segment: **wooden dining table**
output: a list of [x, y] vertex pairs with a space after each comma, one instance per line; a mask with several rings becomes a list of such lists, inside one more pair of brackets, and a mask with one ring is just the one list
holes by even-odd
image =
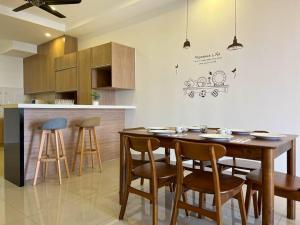
[[[120, 203], [123, 197], [125, 185], [126, 172], [125, 168], [126, 162], [123, 141], [124, 136], [127, 135], [137, 137], [154, 137], [160, 140], [161, 146], [166, 149], [174, 149], [174, 140], [183, 140], [204, 143], [218, 143], [223, 145], [227, 148], [226, 156], [261, 161], [262, 165], [262, 225], [274, 225], [274, 159], [287, 152], [287, 174], [296, 176], [296, 141], [297, 135], [286, 135], [279, 140], [275, 141], [257, 139], [251, 136], [239, 135], [235, 135], [230, 141], [213, 141], [200, 137], [198, 132], [188, 132], [183, 134], [157, 135], [150, 133], [145, 128], [137, 128], [135, 129], [128, 129], [120, 132], [120, 173], [119, 196]], [[295, 201], [287, 200], [287, 217], [290, 219], [295, 219]], [[214, 133], [216, 130], [208, 130], [208, 133]]]

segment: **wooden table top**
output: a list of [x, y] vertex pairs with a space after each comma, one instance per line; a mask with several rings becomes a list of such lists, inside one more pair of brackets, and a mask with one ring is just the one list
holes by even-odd
[[[138, 129], [133, 129], [121, 131], [120, 134], [128, 135], [141, 136], [156, 137], [160, 139], [162, 138], [171, 139], [177, 139], [191, 141], [208, 142], [219, 143], [225, 145], [234, 145], [251, 147], [268, 148], [274, 149], [279, 148], [294, 140], [298, 137], [298, 135], [288, 134], [283, 134], [286, 136], [277, 141], [273, 141], [258, 139], [252, 136], [246, 135], [232, 135], [235, 137], [229, 141], [214, 141], [203, 138], [199, 136], [200, 132], [187, 132], [182, 135], [178, 134], [164, 135], [158, 135], [148, 132], [146, 129], [142, 128], [136, 128]], [[243, 143], [241, 142], [235, 142], [233, 141], [237, 139], [241, 139], [244, 140], [251, 139], [251, 140]], [[217, 133], [213, 130], [208, 130], [208, 133]]]

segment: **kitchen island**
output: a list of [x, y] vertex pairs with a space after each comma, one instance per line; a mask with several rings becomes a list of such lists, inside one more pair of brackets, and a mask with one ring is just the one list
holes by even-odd
[[[125, 124], [125, 110], [134, 110], [135, 106], [107, 105], [101, 105], [97, 106], [91, 105], [66, 105], [44, 104], [16, 104], [12, 105], [4, 105], [4, 178], [18, 186], [24, 186], [25, 181], [33, 179], [40, 142], [41, 132], [38, 127], [46, 120], [58, 117], [65, 117], [68, 121], [67, 128], [63, 131], [63, 135], [69, 163], [72, 163], [72, 156], [75, 150], [78, 129], [75, 125], [80, 121], [90, 117], [101, 117], [101, 125], [97, 128], [97, 137], [100, 143], [102, 159], [104, 161], [115, 159], [119, 157], [119, 137], [118, 132], [124, 128]], [[49, 172], [55, 173], [55, 168], [49, 168]]]

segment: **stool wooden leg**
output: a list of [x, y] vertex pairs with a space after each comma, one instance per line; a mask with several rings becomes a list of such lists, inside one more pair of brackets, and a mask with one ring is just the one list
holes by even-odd
[[90, 148], [90, 152], [92, 164], [92, 168], [94, 168], [94, 157], [93, 152], [92, 137], [92, 133], [90, 128], [89, 130], [89, 134]]
[[60, 184], [62, 183], [61, 179], [61, 175], [60, 160], [59, 146], [58, 141], [58, 131], [56, 130], [54, 131], [55, 137], [56, 153], [56, 158], [58, 171], [59, 183]]
[[[49, 141], [50, 137], [49, 138], [50, 134], [46, 134], [47, 138], [46, 143], [46, 155], [47, 159], [49, 155], [48, 156], [49, 145], [50, 139]], [[45, 166], [44, 175], [44, 179], [45, 179], [48, 173], [48, 161], [45, 161]]]
[[79, 172], [79, 176], [81, 176], [82, 172], [83, 162], [84, 154], [84, 150], [85, 134], [85, 128], [82, 128], [81, 134], [81, 138], [80, 151], [80, 161]]
[[65, 168], [67, 175], [68, 179], [70, 176], [70, 175], [69, 171], [67, 158], [66, 154], [64, 141], [63, 139], [63, 135], [61, 130], [58, 131], [61, 147], [64, 159]]
[[102, 171], [102, 163], [100, 154], [100, 150], [96, 135], [96, 130], [94, 127], [92, 130], [95, 144], [96, 148], [96, 151], [99, 164], [100, 171]]
[[44, 143], [45, 139], [45, 136], [46, 134], [44, 130], [42, 133], [40, 145], [38, 156], [38, 158], [36, 168], [34, 179], [33, 185], [35, 186], [37, 181], [38, 174], [41, 160], [41, 158], [43, 150]]
[[79, 128], [76, 147], [74, 154], [74, 156], [72, 164], [72, 172], [76, 171], [75, 170], [76, 165], [77, 155], [79, 151], [79, 147], [81, 142], [80, 142], [81, 140], [81, 136], [82, 128]]

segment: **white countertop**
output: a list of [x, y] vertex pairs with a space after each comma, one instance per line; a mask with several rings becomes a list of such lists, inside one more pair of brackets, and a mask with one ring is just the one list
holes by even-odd
[[72, 105], [54, 104], [9, 104], [5, 105], [1, 105], [2, 108], [16, 108], [35, 109], [136, 109], [136, 106], [116, 105]]

